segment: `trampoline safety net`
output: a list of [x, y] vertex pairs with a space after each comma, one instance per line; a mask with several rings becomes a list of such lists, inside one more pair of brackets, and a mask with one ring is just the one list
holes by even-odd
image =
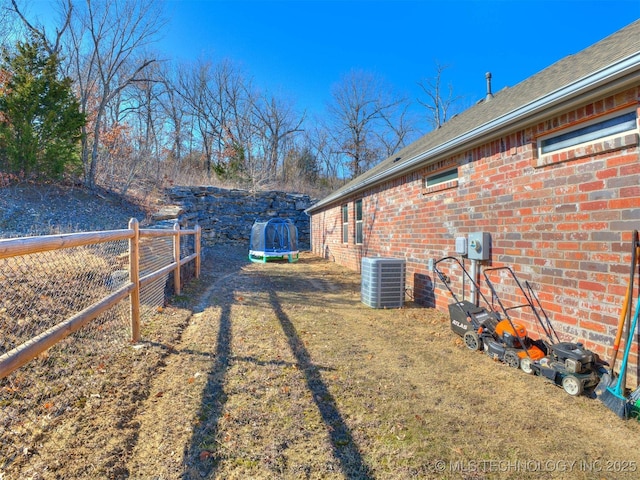
[[256, 221], [253, 225], [251, 230], [249, 259], [254, 262], [265, 262], [270, 259], [281, 259], [288, 258], [289, 262], [297, 261], [298, 257], [298, 242], [297, 227], [290, 219], [274, 218], [267, 221]]

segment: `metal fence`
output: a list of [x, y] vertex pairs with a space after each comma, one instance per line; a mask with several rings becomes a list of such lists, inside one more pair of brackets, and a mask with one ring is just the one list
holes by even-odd
[[[169, 291], [180, 294], [183, 272], [191, 272], [197, 278], [200, 273], [200, 229], [182, 230], [177, 226], [173, 229], [140, 229], [134, 218], [127, 229], [8, 239], [0, 240], [0, 433], [17, 435], [34, 408], [47, 408], [50, 415], [60, 414], [80, 398], [93, 380], [92, 375], [133, 342], [140, 341], [140, 324], [163, 308]], [[0, 438], [1, 457], [11, 453], [3, 449], [10, 443], [7, 438]]]

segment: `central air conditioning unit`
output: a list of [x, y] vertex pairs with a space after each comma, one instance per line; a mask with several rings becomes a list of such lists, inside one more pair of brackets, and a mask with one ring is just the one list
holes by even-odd
[[397, 308], [402, 307], [404, 302], [405, 288], [406, 263], [405, 259], [377, 257], [379, 258], [363, 258], [361, 265], [361, 299], [364, 304], [374, 308]]

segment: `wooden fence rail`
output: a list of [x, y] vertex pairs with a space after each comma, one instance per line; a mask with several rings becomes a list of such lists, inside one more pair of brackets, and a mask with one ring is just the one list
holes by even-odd
[[[180, 267], [194, 260], [196, 278], [200, 277], [201, 253], [201, 230], [199, 226], [189, 230], [183, 230], [176, 224], [173, 229], [140, 229], [136, 219], [131, 219], [128, 229], [43, 236], [0, 240], [0, 259], [48, 251], [65, 249], [108, 242], [129, 240], [129, 282], [121, 286], [117, 290], [67, 319], [59, 323], [0, 356], [0, 379], [7, 376], [49, 348], [83, 327], [103, 313], [124, 299], [130, 297], [130, 314], [132, 342], [140, 342], [140, 288], [173, 271], [175, 293], [180, 294], [181, 288]], [[140, 261], [139, 242], [141, 238], [160, 237], [163, 236], [173, 237], [173, 260], [170, 264], [140, 278]], [[181, 259], [181, 236], [194, 235], [194, 253]]]

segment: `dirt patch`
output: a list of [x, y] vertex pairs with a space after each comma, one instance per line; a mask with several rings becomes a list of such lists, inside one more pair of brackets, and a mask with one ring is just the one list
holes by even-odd
[[104, 368], [105, 385], [98, 396], [43, 423], [47, 428], [16, 438], [23, 442], [4, 466], [4, 479], [113, 478], [161, 479], [242, 478], [378, 478], [382, 479], [435, 478], [475, 479], [486, 478], [637, 478], [640, 459], [637, 443], [640, 427], [636, 421], [622, 422], [599, 402], [588, 397], [569, 397], [562, 389], [467, 349], [449, 328], [445, 315], [409, 303], [403, 309], [371, 309], [360, 302], [360, 275], [306, 253], [297, 263], [249, 264], [245, 249], [217, 248], [205, 255], [202, 277], [144, 328], [142, 344], [128, 347], [117, 362]]

